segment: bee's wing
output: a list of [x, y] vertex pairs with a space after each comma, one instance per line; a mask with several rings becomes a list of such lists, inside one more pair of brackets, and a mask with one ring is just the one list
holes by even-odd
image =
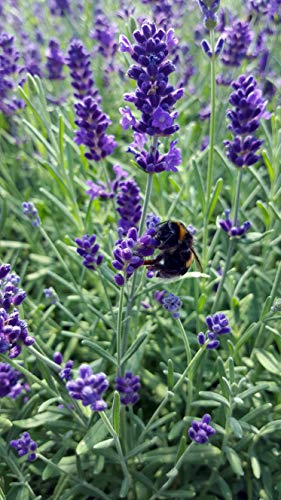
[[203, 272], [203, 269], [199, 258], [195, 250], [193, 249], [195, 248], [191, 248], [191, 250], [195, 258], [197, 265], [198, 268], [201, 273]]

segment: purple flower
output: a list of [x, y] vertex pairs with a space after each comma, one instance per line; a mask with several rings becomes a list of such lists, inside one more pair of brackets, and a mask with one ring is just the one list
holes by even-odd
[[138, 227], [138, 224], [141, 218], [142, 208], [140, 202], [141, 199], [140, 194], [140, 190], [136, 182], [132, 179], [122, 181], [119, 185], [118, 192], [116, 200], [117, 205], [117, 209], [116, 209], [120, 216], [118, 223], [118, 234], [120, 238], [121, 238], [127, 235], [128, 231], [131, 227]]
[[24, 101], [17, 98], [14, 94], [14, 90], [17, 85], [22, 83], [22, 77], [20, 77], [21, 70], [18, 65], [18, 61], [20, 56], [18, 51], [15, 50], [14, 45], [14, 37], [6, 33], [2, 33], [0, 36], [0, 110], [6, 115], [11, 115], [19, 109], [24, 107], [25, 105]]
[[83, 406], [90, 406], [91, 410], [96, 411], [104, 411], [107, 407], [107, 405], [103, 399], [103, 393], [108, 389], [109, 383], [104, 373], [93, 374], [92, 368], [86, 364], [82, 364], [79, 369], [79, 377], [72, 381], [67, 382], [66, 386], [69, 393], [72, 398], [78, 400], [82, 401]]
[[[68, 381], [72, 379], [73, 377], [72, 369], [73, 367], [74, 362], [72, 360], [68, 360], [65, 364], [61, 371], [60, 371], [59, 375], [62, 380]], [[53, 358], [54, 362], [60, 365], [62, 365], [63, 361], [63, 358], [62, 354], [58, 351], [54, 353]]]
[[229, 334], [231, 331], [228, 320], [225, 315], [226, 314], [221, 313], [217, 313], [212, 316], [206, 316], [206, 324], [209, 329], [205, 334], [202, 332], [199, 333], [197, 338], [200, 345], [203, 345], [206, 341], [207, 337], [209, 341], [207, 345], [207, 349], [211, 350], [212, 349], [216, 349], [220, 346], [220, 341], [216, 338], [220, 335]]
[[254, 32], [250, 28], [249, 22], [243, 22], [239, 20], [235, 20], [230, 26], [225, 28], [224, 35], [225, 41], [222, 55], [221, 60], [226, 66], [233, 67], [239, 67], [244, 59], [248, 59], [248, 54], [249, 48], [253, 40], [254, 36]]
[[114, 62], [114, 57], [118, 49], [118, 45], [116, 37], [117, 33], [117, 27], [111, 23], [107, 16], [104, 14], [102, 10], [98, 8], [96, 12], [95, 19], [95, 29], [91, 33], [91, 37], [97, 42], [96, 51], [102, 55], [106, 63], [106, 65], [104, 69], [103, 80], [105, 86], [108, 86], [109, 82], [109, 74], [113, 71], [117, 71]]
[[100, 108], [96, 100], [92, 96], [87, 96], [82, 101], [75, 104], [76, 113], [79, 118], [74, 121], [79, 128], [75, 133], [75, 137], [74, 141], [79, 145], [84, 144], [89, 148], [89, 152], [85, 153], [85, 157], [91, 160], [99, 161], [112, 153], [117, 145], [113, 135], [107, 135], [105, 132], [108, 127], [111, 123], [108, 117]]
[[220, 4], [220, 0], [198, 0], [199, 5], [203, 16], [203, 21], [205, 26], [208, 30], [212, 30], [216, 27], [217, 23], [216, 11], [217, 12], [218, 11]]
[[235, 138], [231, 141], [225, 141], [224, 144], [226, 148], [228, 158], [238, 167], [253, 165], [259, 160], [260, 156], [256, 154], [263, 141], [256, 138], [253, 133], [259, 128], [261, 118], [269, 119], [271, 114], [266, 111], [267, 102], [263, 98], [261, 90], [257, 87], [257, 83], [253, 76], [249, 76], [241, 75], [237, 81], [231, 82], [234, 89], [230, 96], [229, 101], [234, 108], [227, 111], [227, 116], [230, 121], [229, 128]]
[[23, 380], [23, 376], [20, 372], [13, 368], [7, 363], [0, 363], [0, 398], [7, 397], [11, 397], [9, 398], [15, 399], [21, 395], [23, 391], [29, 391], [30, 389], [29, 385]]
[[48, 72], [47, 77], [50, 80], [62, 80], [65, 78], [62, 73], [63, 67], [65, 64], [65, 58], [63, 53], [60, 49], [60, 46], [57, 40], [51, 39], [49, 42], [48, 48], [46, 50], [46, 57], [47, 59], [46, 68]]
[[50, 300], [52, 304], [56, 304], [58, 302], [58, 298], [56, 293], [53, 287], [49, 287], [49, 288], [44, 289], [44, 294], [46, 298]]
[[176, 89], [168, 83], [168, 76], [175, 71], [175, 67], [167, 58], [169, 52], [174, 46], [174, 37], [171, 29], [166, 32], [162, 29], [157, 29], [155, 24], [146, 22], [141, 26], [141, 29], [134, 32], [135, 45], [131, 46], [130, 42], [123, 35], [121, 45], [121, 51], [128, 52], [136, 63], [128, 70], [128, 76], [137, 81], [137, 92], [130, 94], [126, 94], [124, 98], [128, 102], [132, 102], [141, 113], [141, 120], [136, 120], [133, 115], [128, 112], [122, 112], [123, 116], [123, 124], [127, 128], [131, 125], [134, 131], [142, 133], [146, 133], [151, 136], [167, 136], [173, 134], [180, 126], [173, 124], [178, 114], [173, 111], [175, 103], [183, 96], [183, 89]]
[[122, 404], [126, 405], [130, 404], [134, 405], [138, 401], [140, 397], [138, 393], [141, 387], [140, 381], [140, 377], [132, 374], [132, 372], [126, 372], [124, 377], [118, 376], [115, 380], [115, 388], [121, 395], [120, 399]]
[[99, 245], [96, 242], [96, 235], [91, 235], [86, 234], [81, 238], [76, 238], [75, 241], [78, 246], [77, 250], [76, 250], [79, 255], [83, 257], [83, 265], [87, 268], [92, 270], [96, 270], [98, 266], [100, 266], [103, 260], [103, 256], [98, 253], [99, 249]]
[[[181, 150], [176, 147], [177, 141], [171, 141], [169, 148], [169, 151], [165, 154], [160, 154], [158, 147], [159, 147], [159, 141], [156, 148], [152, 146], [148, 151], [142, 147], [145, 139], [140, 140], [140, 136], [143, 135], [135, 133], [134, 136], [135, 139], [131, 146], [128, 148], [128, 152], [133, 154], [136, 162], [141, 169], [147, 173], [151, 174], [156, 173], [160, 173], [164, 171], [171, 171], [176, 172], [178, 171], [177, 167], [181, 164], [182, 159], [181, 154]], [[136, 146], [140, 149], [137, 149], [133, 146]]]
[[149, 229], [139, 238], [137, 229], [134, 227], [129, 229], [126, 238], [117, 241], [114, 251], [113, 250], [114, 259], [112, 263], [113, 267], [118, 271], [123, 271], [124, 275], [123, 277], [119, 272], [114, 278], [117, 285], [122, 286], [125, 284], [125, 278], [129, 279], [132, 275], [144, 262], [144, 257], [150, 256], [153, 254], [158, 243], [154, 237], [155, 229]]
[[182, 305], [182, 302], [180, 298], [172, 293], [168, 293], [167, 291], [163, 290], [161, 291], [159, 290], [154, 293], [154, 298], [162, 305], [164, 309], [168, 310], [172, 315], [172, 317], [176, 319], [180, 317], [179, 311]]
[[36, 341], [33, 337], [29, 335], [26, 322], [20, 319], [18, 310], [14, 309], [13, 311], [8, 313], [3, 307], [0, 311], [0, 353], [5, 353], [9, 350], [9, 358], [16, 358], [21, 352], [22, 348], [22, 344], [28, 346], [32, 345]]
[[18, 287], [20, 279], [17, 275], [13, 273], [9, 273], [10, 268], [10, 264], [3, 264], [0, 269], [2, 268], [2, 279], [0, 276], [0, 307], [4, 308], [7, 312], [12, 306], [19, 306], [23, 302], [26, 297], [26, 292]]
[[49, 0], [49, 4], [50, 10], [53, 15], [64, 16], [70, 13], [70, 7], [69, 0]]
[[251, 227], [251, 223], [249, 221], [245, 221], [241, 226], [239, 224], [235, 226], [234, 227], [234, 222], [230, 217], [230, 210], [226, 208], [225, 213], [225, 219], [219, 220], [219, 223], [222, 229], [232, 237], [241, 236], [245, 234], [250, 228]]
[[10, 264], [1, 264], [0, 267], [0, 280], [1, 280], [6, 277], [9, 273], [11, 268]]
[[23, 432], [19, 439], [10, 441], [10, 445], [14, 448], [15, 448], [17, 452], [19, 457], [21, 457], [25, 455], [28, 455], [28, 461], [33, 461], [37, 458], [36, 455], [35, 451], [37, 448], [37, 443], [31, 439], [31, 438], [28, 432]]
[[145, 221], [147, 230], [148, 229], [152, 229], [156, 230], [158, 225], [159, 225], [161, 221], [160, 217], [157, 216], [153, 213], [149, 213], [146, 215], [146, 219]]
[[75, 90], [74, 96], [80, 100], [87, 96], [91, 96], [100, 102], [100, 97], [97, 90], [94, 86], [94, 81], [91, 68], [90, 67], [90, 54], [86, 52], [85, 48], [83, 44], [80, 40], [73, 40], [70, 45], [68, 50], [68, 54], [66, 58], [66, 63], [70, 69], [70, 73], [72, 80], [71, 84]]
[[115, 176], [114, 181], [109, 181], [108, 185], [99, 180], [96, 183], [91, 180], [89, 180], [85, 183], [91, 188], [85, 192], [90, 196], [91, 200], [94, 200], [95, 198], [106, 199], [110, 198], [111, 200], [115, 196], [120, 184], [122, 178], [126, 178], [129, 174], [118, 165], [113, 165], [113, 169]]
[[38, 212], [36, 208], [32, 202], [23, 202], [22, 205], [23, 213], [31, 222], [34, 227], [38, 227], [41, 223], [40, 216], [39, 218]]
[[190, 428], [188, 432], [189, 436], [195, 443], [200, 444], [204, 444], [208, 442], [209, 440], [209, 436], [215, 435], [216, 431], [216, 430], [209, 425], [211, 420], [211, 416], [209, 414], [205, 414], [199, 422], [197, 421], [193, 421]]
[[24, 49], [23, 50], [24, 68], [25, 72], [30, 74], [33, 76], [37, 75], [41, 78], [42, 77], [42, 73], [41, 66], [42, 60], [40, 51], [36, 44], [33, 43], [27, 38]]

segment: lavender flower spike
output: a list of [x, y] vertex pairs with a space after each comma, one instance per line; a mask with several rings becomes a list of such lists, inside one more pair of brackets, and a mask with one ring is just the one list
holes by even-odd
[[217, 20], [216, 13], [218, 11], [220, 4], [220, 0], [198, 0], [199, 6], [202, 12], [204, 24], [207, 29], [210, 30], [214, 29], [217, 24]]
[[136, 63], [130, 67], [128, 74], [129, 78], [137, 81], [138, 90], [134, 93], [124, 95], [126, 102], [132, 102], [141, 113], [141, 120], [135, 119], [133, 115], [128, 119], [128, 114], [124, 116], [126, 128], [130, 122], [134, 131], [142, 133], [146, 133], [151, 136], [167, 136], [172, 134], [180, 128], [174, 122], [177, 117], [177, 113], [173, 111], [175, 103], [183, 96], [183, 89], [175, 90], [173, 86], [169, 84], [168, 79], [169, 75], [175, 71], [175, 66], [166, 58], [177, 42], [171, 28], [166, 32], [162, 29], [158, 29], [154, 23], [145, 22], [140, 29], [133, 34], [136, 44], [132, 46], [129, 41], [123, 35], [120, 50], [129, 53]]
[[212, 316], [206, 316], [206, 323], [209, 329], [205, 335], [202, 331], [198, 335], [198, 341], [201, 346], [205, 343], [207, 337], [209, 341], [206, 348], [210, 350], [219, 348], [220, 342], [217, 338], [218, 336], [231, 333], [228, 320], [225, 315], [226, 314], [221, 313], [217, 313]]
[[87, 268], [92, 270], [96, 270], [98, 266], [100, 266], [103, 260], [103, 256], [98, 253], [99, 249], [99, 245], [96, 242], [96, 235], [90, 235], [86, 234], [81, 238], [76, 238], [75, 241], [78, 246], [77, 250], [76, 250], [79, 255], [83, 257], [83, 265]]
[[68, 51], [68, 55], [66, 59], [66, 63], [70, 69], [70, 73], [72, 80], [71, 84], [75, 90], [74, 96], [81, 101], [86, 96], [90, 96], [96, 98], [94, 99], [100, 100], [97, 89], [94, 86], [94, 81], [91, 68], [90, 67], [90, 54], [87, 53], [83, 44], [80, 40], [73, 40], [70, 45]]
[[159, 290], [155, 292], [154, 297], [163, 307], [165, 309], [172, 313], [172, 317], [176, 319], [180, 317], [179, 311], [182, 305], [182, 302], [180, 298], [175, 295], [171, 293], [169, 293], [164, 290], [160, 291]]
[[188, 432], [189, 436], [195, 443], [200, 444], [204, 444], [208, 442], [209, 440], [209, 436], [211, 436], [215, 434], [216, 433], [215, 429], [211, 427], [210, 423], [211, 419], [211, 417], [209, 414], [205, 414], [199, 422], [195, 421], [193, 421], [191, 426]]
[[29, 385], [21, 379], [23, 379], [23, 375], [20, 372], [13, 368], [7, 363], [0, 363], [0, 398], [7, 397], [11, 397], [9, 398], [15, 399], [21, 395], [23, 391], [29, 391], [30, 389]]
[[31, 439], [31, 438], [28, 432], [23, 432], [19, 439], [10, 441], [10, 445], [14, 448], [15, 448], [19, 456], [20, 457], [26, 455], [28, 455], [28, 461], [33, 461], [36, 459], [36, 455], [35, 451], [37, 448], [37, 443]]
[[118, 376], [115, 380], [115, 389], [120, 393], [121, 397], [120, 399], [122, 404], [126, 405], [130, 404], [134, 405], [138, 401], [140, 397], [138, 393], [141, 387], [140, 380], [140, 376], [135, 376], [130, 372], [126, 372], [125, 377]]
[[82, 401], [83, 406], [90, 406], [92, 411], [104, 411], [107, 407], [107, 405], [103, 399], [103, 393], [108, 389], [109, 383], [104, 373], [93, 374], [92, 368], [86, 364], [82, 364], [79, 369], [79, 377], [72, 381], [67, 382], [66, 386], [69, 393], [72, 398]]
[[230, 218], [230, 210], [226, 208], [225, 213], [225, 219], [219, 220], [219, 223], [222, 229], [232, 237], [239, 236], [239, 237], [243, 235], [250, 229], [251, 225], [250, 221], [246, 221], [240, 226], [241, 225], [234, 226], [234, 222]]
[[62, 80], [65, 78], [62, 73], [63, 66], [65, 65], [65, 59], [63, 54], [57, 41], [53, 39], [51, 39], [48, 46], [46, 50], [46, 57], [47, 59], [46, 68], [48, 72], [47, 78], [50, 80]]
[[38, 212], [36, 208], [32, 202], [23, 202], [22, 205], [23, 214], [30, 220], [32, 225], [35, 227], [36, 227], [40, 226], [41, 222]]
[[85, 153], [85, 157], [91, 160], [99, 161], [112, 153], [117, 145], [114, 136], [105, 134], [105, 131], [111, 123], [108, 117], [100, 108], [96, 100], [92, 96], [87, 96], [80, 103], [75, 104], [75, 108], [78, 118], [75, 122], [79, 128], [75, 133], [75, 142], [80, 145], [85, 145], [89, 148], [89, 152]]
[[137, 227], [139, 222], [141, 218], [142, 208], [140, 202], [140, 190], [136, 182], [132, 178], [127, 180], [123, 180], [119, 185], [119, 191], [116, 199], [117, 205], [117, 211], [121, 217], [118, 222], [118, 234], [120, 238], [126, 236], [128, 232], [131, 227]]
[[263, 141], [256, 138], [253, 134], [259, 127], [261, 118], [269, 119], [271, 114], [266, 111], [267, 102], [263, 99], [261, 90], [257, 87], [257, 83], [253, 76], [241, 75], [238, 79], [231, 84], [235, 91], [230, 94], [229, 102], [235, 108], [227, 110], [227, 116], [230, 121], [229, 127], [234, 137], [232, 141], [224, 141], [227, 153], [227, 157], [239, 168], [252, 165], [258, 161], [260, 156], [256, 154]]

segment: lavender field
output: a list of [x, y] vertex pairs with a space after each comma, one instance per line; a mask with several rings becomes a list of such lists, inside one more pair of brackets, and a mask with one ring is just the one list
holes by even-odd
[[152, 500], [196, 498], [202, 500], [281, 500], [281, 97], [281, 0], [248, 0], [237, 2], [214, 0], [105, 0], [0, 0], [0, 500], [77, 500], [104, 499]]

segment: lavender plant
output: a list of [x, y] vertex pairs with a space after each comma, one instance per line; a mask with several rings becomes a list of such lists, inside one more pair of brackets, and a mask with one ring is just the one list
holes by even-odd
[[[280, 496], [280, 340], [280, 109], [279, 69], [280, 1], [235, 3], [206, 0], [185, 4], [181, 1], [100, 3], [69, 1], [32, 2], [0, 1], [0, 93], [3, 99], [0, 108], [0, 401], [0, 496], [12, 498], [150, 499], [179, 498], [276, 499]], [[158, 237], [167, 221], [182, 221], [194, 240], [187, 272], [171, 281], [152, 276], [151, 261], [161, 265], [182, 250], [185, 233], [182, 225], [176, 239]], [[215, 88], [221, 72], [228, 85]], [[203, 273], [197, 271], [194, 251], [203, 265]], [[116, 34], [120, 32], [121, 52], [117, 50]]]

